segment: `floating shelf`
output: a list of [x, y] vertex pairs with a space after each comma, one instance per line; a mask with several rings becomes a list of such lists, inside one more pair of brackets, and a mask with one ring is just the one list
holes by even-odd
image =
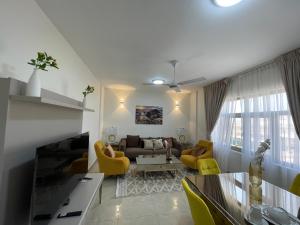
[[43, 97], [35, 97], [16, 95], [10, 95], [10, 99], [12, 100], [19, 101], [35, 103], [41, 104], [45, 104], [52, 105], [60, 107], [69, 108], [78, 110], [94, 112], [94, 109], [84, 108], [81, 106], [75, 105], [51, 99]]
[[56, 93], [48, 90], [44, 89], [41, 90], [41, 97], [36, 97], [26, 96], [24, 95], [26, 84], [24, 82], [10, 78], [9, 77], [11, 84], [9, 94], [11, 100], [16, 101], [28, 102], [38, 104], [45, 104], [54, 106], [67, 108], [77, 110], [93, 112], [95, 111], [92, 109], [82, 107], [82, 102]]

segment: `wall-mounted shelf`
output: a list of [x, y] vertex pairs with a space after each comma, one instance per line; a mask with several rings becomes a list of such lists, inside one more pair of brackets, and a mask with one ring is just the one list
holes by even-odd
[[16, 95], [10, 95], [10, 99], [12, 100], [19, 101], [35, 103], [42, 104], [46, 104], [55, 106], [68, 108], [85, 111], [94, 112], [94, 109], [84, 108], [81, 106], [67, 103], [43, 97], [35, 97]]
[[36, 97], [26, 96], [24, 95], [26, 86], [26, 83], [21, 81], [10, 78], [6, 78], [11, 80], [10, 81], [9, 94], [11, 100], [16, 101], [28, 102], [38, 104], [45, 104], [54, 106], [67, 108], [77, 110], [93, 112], [95, 111], [92, 109], [82, 107], [82, 102], [56, 93], [48, 90], [44, 89], [41, 90], [41, 97]]

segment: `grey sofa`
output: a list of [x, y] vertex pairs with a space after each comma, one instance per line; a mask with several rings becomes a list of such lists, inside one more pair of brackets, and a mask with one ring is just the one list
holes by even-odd
[[170, 138], [161, 137], [157, 137], [153, 138], [151, 137], [147, 137], [149, 138], [139, 138], [139, 143], [135, 146], [128, 146], [127, 143], [127, 138], [122, 138], [120, 141], [119, 146], [119, 150], [124, 152], [126, 157], [127, 157], [132, 160], [133, 159], [140, 155], [149, 155], [162, 154], [166, 154], [166, 149], [165, 147], [161, 149], [144, 149], [144, 146], [143, 139], [163, 139], [163, 141], [167, 139], [167, 140], [172, 142], [171, 146], [172, 144], [171, 150], [173, 155], [179, 158], [181, 155], [182, 147], [180, 143], [174, 138], [170, 137]]

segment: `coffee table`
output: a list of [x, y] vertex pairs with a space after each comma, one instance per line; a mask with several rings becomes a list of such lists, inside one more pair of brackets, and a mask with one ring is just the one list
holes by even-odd
[[135, 172], [143, 172], [144, 176], [145, 179], [146, 177], [146, 173], [149, 172], [159, 171], [163, 172], [165, 171], [169, 172], [174, 176], [177, 170], [178, 166], [182, 164], [180, 160], [173, 156], [172, 155], [171, 160], [166, 160], [166, 155], [154, 155], [150, 156], [140, 155], [136, 158], [136, 162], [137, 166], [135, 170]]

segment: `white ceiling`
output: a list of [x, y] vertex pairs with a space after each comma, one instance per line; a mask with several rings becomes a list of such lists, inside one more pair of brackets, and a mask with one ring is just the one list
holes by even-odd
[[281, 54], [300, 46], [300, 0], [245, 0], [233, 7], [227, 8], [216, 7], [210, 0], [58, 0], [35, 0], [38, 4], [91, 70], [96, 75], [107, 84], [124, 84], [136, 86], [155, 78], [172, 79], [172, 68], [166, 62], [171, 59], [177, 59], [181, 62], [177, 68], [178, 81], [196, 78], [202, 76], [211, 81], [229, 76], [269, 60]]

